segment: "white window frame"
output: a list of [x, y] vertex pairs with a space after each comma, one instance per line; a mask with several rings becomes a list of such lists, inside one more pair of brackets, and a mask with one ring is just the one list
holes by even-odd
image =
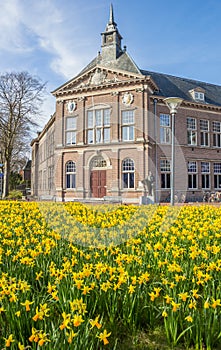
[[92, 144], [109, 143], [110, 141], [110, 116], [111, 112], [110, 108], [95, 108], [97, 109], [87, 111], [87, 142], [88, 144]]
[[221, 148], [221, 122], [217, 121], [213, 121], [212, 124], [213, 140], [213, 146], [217, 148]]
[[207, 190], [211, 188], [210, 181], [210, 162], [206, 161], [202, 161], [200, 165], [201, 167], [201, 177], [202, 189]]
[[216, 162], [213, 164], [214, 172], [214, 188], [220, 190], [221, 188], [221, 162]]
[[75, 116], [70, 116], [66, 117], [66, 127], [65, 144], [68, 146], [75, 145], [76, 143], [77, 125], [77, 117]]
[[129, 141], [134, 141], [134, 137], [135, 137], [134, 133], [135, 125], [134, 127], [135, 121], [134, 110], [123, 110], [122, 113], [121, 117], [122, 119], [122, 141], [126, 142]]
[[170, 189], [171, 187], [171, 168], [170, 161], [166, 159], [161, 159], [160, 162], [161, 181], [161, 189]]
[[122, 188], [125, 189], [134, 189], [135, 187], [135, 164], [132, 158], [127, 158], [122, 161]]
[[70, 160], [66, 162], [65, 167], [65, 173], [66, 189], [75, 189], [76, 187], [76, 163], [73, 161]]
[[209, 121], [204, 119], [200, 119], [200, 145], [205, 147], [209, 147], [210, 143], [209, 132]]
[[205, 96], [204, 93], [200, 92], [194, 91], [194, 99], [200, 101], [204, 101], [205, 100]]
[[[188, 173], [188, 189], [191, 190], [196, 190], [198, 188], [197, 173], [198, 173], [197, 168], [197, 162], [195, 161], [188, 161], [187, 165]], [[194, 185], [195, 182], [195, 187]]]
[[197, 125], [196, 118], [191, 117], [187, 117], [187, 144], [191, 146], [196, 146], [197, 144]]
[[171, 118], [169, 114], [160, 114], [160, 143], [165, 144], [171, 144]]

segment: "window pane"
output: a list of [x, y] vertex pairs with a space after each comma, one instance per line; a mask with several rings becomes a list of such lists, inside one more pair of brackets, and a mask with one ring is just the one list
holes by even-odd
[[93, 143], [94, 141], [94, 136], [93, 138], [94, 132], [93, 130], [88, 130], [88, 143]]
[[104, 118], [103, 116], [104, 120], [104, 124], [105, 126], [110, 125], [110, 109], [106, 109], [102, 112], [104, 113]]
[[170, 127], [170, 115], [164, 114], [160, 114], [160, 126], [165, 126]]
[[76, 129], [76, 117], [68, 117], [66, 121], [66, 128], [67, 130]]
[[129, 186], [130, 188], [134, 188], [134, 173], [129, 173]]
[[210, 171], [210, 163], [208, 162], [201, 162], [201, 172], [205, 173], [209, 173]]
[[133, 124], [134, 122], [134, 111], [123, 111], [122, 114], [122, 124]]
[[110, 142], [110, 128], [105, 128], [104, 131], [104, 142]]
[[123, 173], [123, 188], [128, 188], [128, 174], [127, 173]]
[[214, 163], [214, 173], [215, 173], [218, 174], [216, 173], [220, 174], [221, 172], [221, 163]]
[[209, 124], [208, 120], [200, 120], [200, 130], [205, 131], [209, 131]]
[[76, 144], [76, 133], [75, 131], [73, 132], [67, 132], [66, 135], [66, 144], [68, 145], [72, 144]]
[[129, 128], [129, 140], [134, 140], [134, 127], [132, 126], [130, 127]]
[[216, 121], [213, 121], [212, 124], [212, 128], [213, 132], [221, 132], [221, 126], [220, 125], [221, 123]]
[[192, 130], [196, 130], [196, 119], [194, 118], [188, 117], [187, 120], [187, 128]]
[[189, 161], [188, 164], [188, 172], [196, 172], [197, 170], [197, 166], [195, 161]]
[[101, 133], [102, 129], [96, 129], [96, 143], [101, 143], [102, 141], [102, 131]]
[[197, 144], [196, 139], [196, 131], [188, 130], [187, 130], [187, 141], [189, 145], [195, 145]]
[[88, 128], [94, 127], [93, 126], [93, 111], [88, 111]]
[[96, 119], [96, 126], [102, 126], [102, 117], [101, 110], [97, 110], [95, 111]]

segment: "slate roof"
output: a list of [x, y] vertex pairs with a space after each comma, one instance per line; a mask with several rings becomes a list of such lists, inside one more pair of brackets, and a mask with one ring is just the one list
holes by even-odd
[[98, 65], [109, 68], [122, 70], [125, 71], [137, 74], [142, 74], [141, 72], [133, 60], [127, 52], [126, 51], [121, 53], [117, 59], [111, 61], [107, 61], [102, 59], [102, 54], [101, 54], [92, 60], [78, 75], [79, 76]]
[[156, 95], [167, 97], [179, 97], [187, 101], [194, 101], [189, 91], [195, 88], [200, 87], [205, 90], [205, 103], [221, 106], [221, 86], [199, 81], [194, 80], [170, 75], [166, 74], [149, 71], [141, 70], [142, 75], [150, 75], [157, 85], [160, 91], [153, 93]]

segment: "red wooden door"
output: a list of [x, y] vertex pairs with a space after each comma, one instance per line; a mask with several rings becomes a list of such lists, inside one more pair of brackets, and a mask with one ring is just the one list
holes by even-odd
[[101, 198], [105, 196], [106, 194], [106, 170], [94, 170], [92, 171], [91, 172], [91, 193], [92, 197], [97, 198]]

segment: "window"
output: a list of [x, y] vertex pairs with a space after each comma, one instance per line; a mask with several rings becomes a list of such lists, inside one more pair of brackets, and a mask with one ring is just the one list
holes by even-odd
[[192, 145], [192, 146], [197, 144], [197, 142], [196, 119], [191, 117], [188, 117], [187, 120], [187, 141], [188, 145]]
[[77, 124], [77, 118], [75, 117], [67, 117], [66, 120], [66, 145], [72, 145], [76, 144], [76, 140]]
[[88, 130], [87, 135], [87, 143], [89, 144], [93, 144], [106, 143], [110, 142], [110, 109], [94, 109], [96, 110], [88, 111], [87, 116], [87, 126]]
[[54, 166], [49, 166], [48, 169], [48, 189], [51, 190], [53, 189], [54, 185], [53, 181], [54, 177]]
[[135, 171], [134, 162], [132, 159], [126, 158], [128, 159], [123, 160], [122, 165], [122, 174], [123, 188], [134, 188], [135, 186]]
[[122, 114], [122, 140], [125, 141], [133, 141], [134, 139], [134, 111], [129, 110], [127, 111], [123, 111]]
[[160, 141], [161, 143], [165, 143], [167, 144], [171, 143], [171, 138], [170, 119], [170, 115], [166, 114], [160, 114]]
[[67, 189], [76, 188], [76, 166], [75, 162], [71, 161], [68, 161], [66, 164], [66, 187]]
[[209, 121], [207, 120], [200, 120], [200, 142], [201, 146], [209, 146]]
[[191, 189], [196, 189], [197, 187], [197, 165], [196, 161], [188, 161], [188, 188]]
[[194, 95], [195, 99], [196, 100], [200, 101], [204, 101], [204, 93], [195, 91]]
[[169, 161], [165, 159], [161, 159], [160, 162], [161, 178], [161, 188], [165, 189], [169, 189], [170, 187], [170, 163]]
[[221, 189], [221, 163], [214, 163], [214, 188], [217, 189]]
[[201, 162], [201, 175], [202, 185], [202, 189], [210, 189], [210, 163], [208, 162]]
[[221, 123], [217, 121], [213, 121], [212, 123], [213, 139], [213, 146], [215, 147], [219, 147], [220, 149], [221, 145]]
[[43, 172], [42, 185], [42, 189], [45, 190], [47, 189], [46, 174], [46, 169], [44, 169]]

